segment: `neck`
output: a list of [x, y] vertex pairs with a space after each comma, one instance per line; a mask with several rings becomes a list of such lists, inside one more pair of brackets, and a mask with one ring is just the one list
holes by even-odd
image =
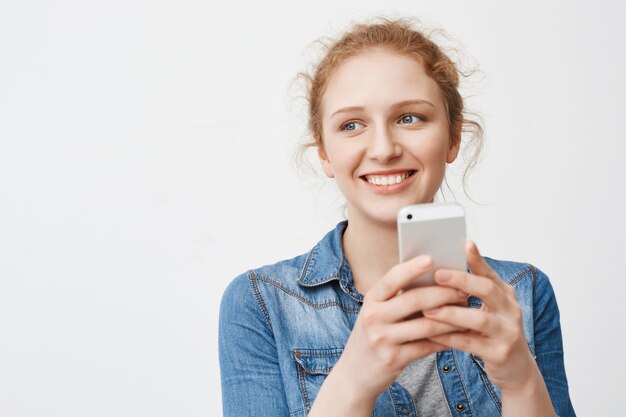
[[348, 261], [353, 274], [355, 287], [361, 294], [366, 294], [376, 283], [383, 276], [394, 266], [399, 263], [397, 236], [397, 226], [393, 224], [387, 224], [362, 221], [358, 216], [349, 216], [349, 222], [343, 236], [343, 245], [344, 255]]

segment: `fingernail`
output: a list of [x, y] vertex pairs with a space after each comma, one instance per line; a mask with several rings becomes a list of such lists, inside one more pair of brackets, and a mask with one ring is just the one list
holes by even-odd
[[437, 272], [435, 276], [436, 281], [441, 282], [445, 282], [450, 280], [451, 278], [451, 273], [448, 272], [443, 270], [441, 270]]
[[479, 254], [479, 252], [477, 246], [474, 241], [469, 241], [470, 245], [470, 250], [475, 254]]
[[427, 255], [423, 256], [421, 256], [418, 261], [418, 266], [423, 267], [429, 266], [431, 262], [431, 257]]

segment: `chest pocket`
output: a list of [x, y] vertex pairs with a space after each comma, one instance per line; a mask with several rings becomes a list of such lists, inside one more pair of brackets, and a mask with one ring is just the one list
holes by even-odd
[[328, 349], [293, 349], [292, 354], [296, 364], [299, 385], [302, 396], [305, 409], [308, 414], [322, 384], [327, 376], [338, 361], [344, 349], [334, 348]]

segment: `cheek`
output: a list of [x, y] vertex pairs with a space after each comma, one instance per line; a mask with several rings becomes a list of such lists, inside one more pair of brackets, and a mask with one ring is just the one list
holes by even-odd
[[440, 124], [433, 124], [427, 128], [412, 134], [405, 138], [409, 142], [405, 142], [420, 159], [425, 163], [432, 161], [440, 161], [444, 165], [450, 144], [450, 140], [448, 134], [448, 129], [444, 126]]
[[333, 163], [337, 176], [342, 177], [351, 177], [359, 164], [359, 159], [357, 155], [353, 149], [348, 149], [344, 147], [335, 147], [333, 154]]
[[423, 164], [428, 165], [438, 165], [445, 166], [448, 149], [447, 143], [439, 140], [432, 140], [428, 141], [424, 141], [413, 147], [415, 155], [417, 155]]
[[445, 165], [447, 155], [451, 145], [449, 136], [447, 128], [440, 127], [433, 136], [433, 140], [429, 142], [429, 150], [432, 157], [438, 159], [441, 163]]
[[366, 149], [365, 142], [360, 142], [354, 138], [347, 138], [339, 136], [334, 136], [332, 134], [325, 136], [325, 146], [329, 160], [335, 170], [336, 176], [351, 176], [353, 170], [356, 169], [363, 159]]

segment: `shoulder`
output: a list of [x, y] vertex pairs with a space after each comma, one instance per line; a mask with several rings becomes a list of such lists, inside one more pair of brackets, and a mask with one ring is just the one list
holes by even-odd
[[307, 262], [310, 252], [292, 258], [283, 260], [275, 263], [266, 265], [252, 269], [247, 272], [248, 277], [253, 280], [260, 280], [281, 287], [289, 287], [296, 283], [302, 274], [303, 269]]
[[252, 269], [234, 279], [226, 290], [225, 297], [234, 292], [251, 290], [257, 297], [258, 302], [262, 302], [264, 297], [276, 298], [282, 295], [287, 295], [305, 302], [308, 297], [323, 291], [320, 284], [339, 279], [344, 263], [344, 259], [341, 244], [341, 239], [347, 223], [341, 221], [334, 229], [329, 231], [309, 252], [284, 260]]
[[240, 303], [257, 303], [260, 301], [259, 286], [259, 281], [277, 289], [292, 290], [301, 274], [304, 265], [307, 259], [307, 254], [303, 254], [295, 257], [249, 270], [235, 277], [229, 284], [225, 290], [222, 297], [222, 309], [226, 309], [231, 305], [241, 307]]
[[553, 287], [547, 275], [541, 270], [532, 264], [519, 262], [496, 260], [491, 258], [485, 257], [486, 261], [504, 282], [514, 287], [518, 301], [525, 309], [531, 310], [536, 317], [546, 314], [558, 317], [558, 308]]
[[483, 257], [487, 262], [503, 281], [514, 287], [519, 302], [523, 308], [532, 309], [536, 313], [540, 312], [547, 308], [550, 310], [556, 309], [556, 301], [554, 291], [549, 278], [544, 272], [532, 264], [520, 262], [506, 261]]
[[531, 282], [534, 289], [538, 285], [545, 286], [543, 285], [549, 284], [549, 279], [541, 270], [532, 264], [520, 262], [492, 259], [494, 258], [484, 257], [485, 260], [489, 265], [500, 277], [503, 281], [510, 285], [515, 286], [523, 281], [527, 281]]
[[311, 252], [288, 259], [282, 260], [273, 264], [269, 264], [249, 270], [245, 273], [235, 278], [231, 285], [235, 288], [243, 289], [244, 285], [237, 281], [244, 281], [247, 288], [257, 294], [260, 286], [267, 287], [289, 293], [298, 292], [298, 281], [301, 277], [305, 266], [309, 260]]

